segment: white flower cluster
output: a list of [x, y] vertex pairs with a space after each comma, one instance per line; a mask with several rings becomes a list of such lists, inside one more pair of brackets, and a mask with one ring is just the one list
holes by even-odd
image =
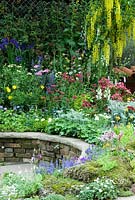
[[105, 99], [110, 100], [111, 96], [111, 92], [109, 88], [106, 88], [103, 92], [102, 90], [99, 86], [96, 91], [96, 97], [99, 101], [100, 100], [103, 98], [107, 98]]

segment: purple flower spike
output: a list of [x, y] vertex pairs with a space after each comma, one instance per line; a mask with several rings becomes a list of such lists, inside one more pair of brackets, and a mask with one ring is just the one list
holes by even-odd
[[1, 41], [3, 45], [8, 45], [9, 41], [8, 38], [3, 38]]
[[10, 43], [14, 45], [18, 50], [20, 46], [17, 40], [13, 39], [10, 39]]

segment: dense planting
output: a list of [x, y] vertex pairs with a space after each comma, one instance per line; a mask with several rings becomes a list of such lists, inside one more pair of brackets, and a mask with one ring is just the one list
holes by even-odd
[[107, 200], [115, 199], [119, 196], [132, 194], [131, 187], [135, 182], [135, 134], [134, 130], [135, 122], [135, 94], [130, 92], [130, 88], [126, 88], [125, 78], [126, 74], [115, 74], [113, 68], [115, 66], [119, 67], [123, 65], [130, 67], [131, 63], [135, 65], [134, 58], [134, 46], [130, 47], [135, 38], [135, 5], [134, 1], [121, 0], [88, 1], [84, 0], [80, 1], [76, 0], [70, 1], [52, 1], [48, 2], [44, 1], [15, 1], [10, 0], [6, 1], [2, 0], [0, 3], [1, 19], [0, 42], [0, 132], [12, 131], [18, 132], [39, 132], [77, 138], [87, 141], [91, 146], [86, 152], [86, 156], [79, 158], [63, 158], [54, 162], [44, 162], [43, 155], [40, 154], [40, 148], [38, 156], [33, 155], [32, 160], [36, 165], [35, 175], [32, 180], [28, 180], [23, 177], [10, 173], [3, 176], [1, 180], [0, 198], [12, 200], [18, 199], [33, 200]]

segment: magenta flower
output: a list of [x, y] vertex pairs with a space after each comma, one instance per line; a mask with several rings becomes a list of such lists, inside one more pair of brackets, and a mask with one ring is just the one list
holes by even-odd
[[41, 72], [45, 73], [49, 73], [51, 71], [48, 69], [46, 69]]
[[40, 65], [34, 65], [33, 69], [34, 68], [37, 69], [38, 67], [39, 69]]
[[52, 83], [51, 88], [56, 88], [56, 85], [53, 84]]
[[35, 75], [40, 76], [42, 76], [43, 71], [41, 70], [37, 72], [36, 71]]

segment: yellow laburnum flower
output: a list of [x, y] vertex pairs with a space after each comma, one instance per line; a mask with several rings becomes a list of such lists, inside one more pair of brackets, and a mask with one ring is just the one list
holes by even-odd
[[18, 86], [14, 85], [13, 84], [12, 89], [16, 90], [18, 88], [16, 87]]
[[40, 85], [40, 88], [43, 89], [45, 88], [44, 85]]
[[11, 92], [11, 89], [8, 87], [6, 87], [6, 92], [9, 93]]
[[13, 97], [12, 96], [8, 96], [8, 98], [10, 101]]

